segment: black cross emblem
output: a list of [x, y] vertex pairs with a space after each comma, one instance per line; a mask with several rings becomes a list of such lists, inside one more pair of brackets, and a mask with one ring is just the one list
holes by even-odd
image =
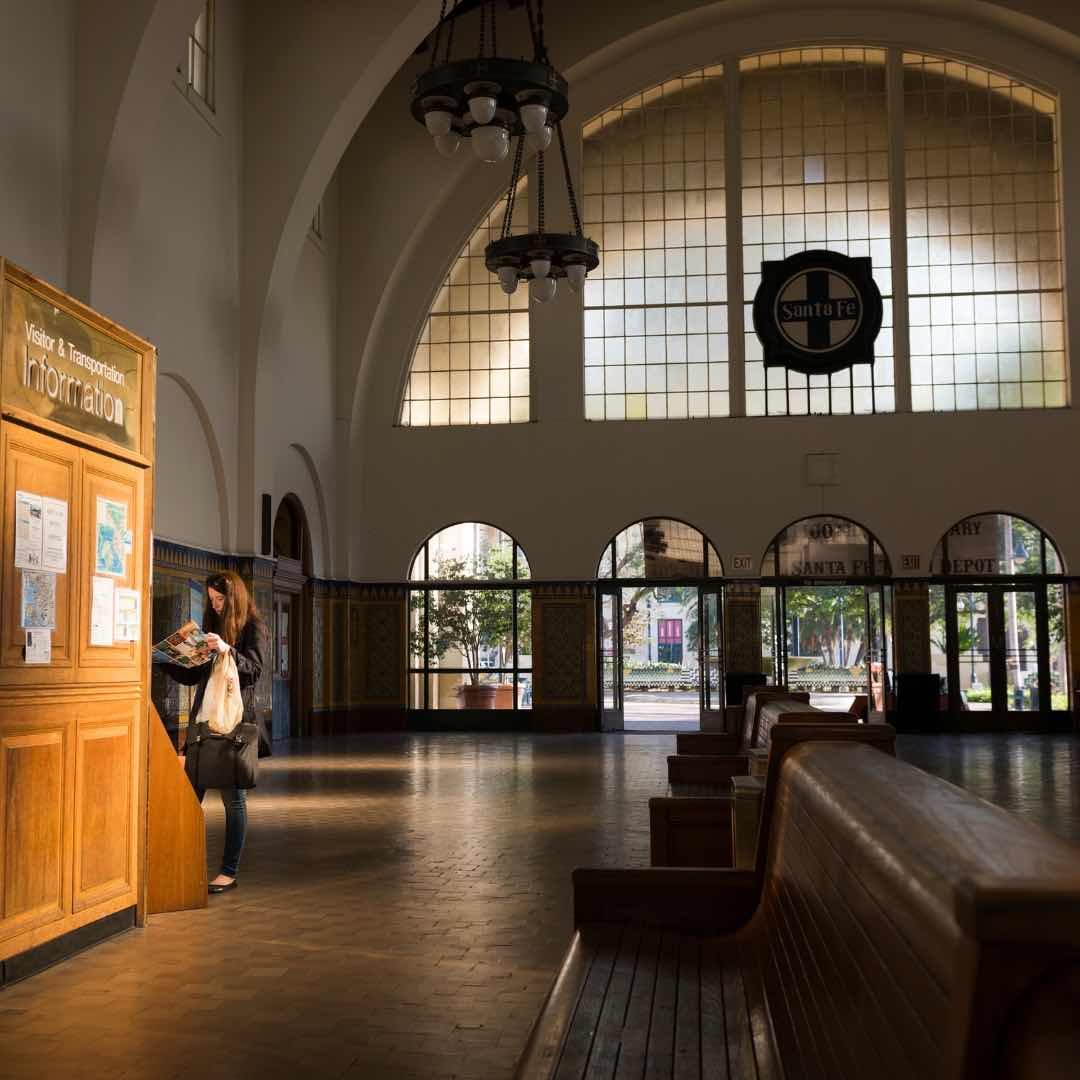
[[855, 363], [873, 363], [873, 343], [880, 329], [882, 314], [881, 295], [874, 281], [869, 257], [851, 257], [830, 251], [804, 251], [780, 261], [762, 262], [762, 279], [753, 304], [753, 326], [762, 343], [764, 364], [768, 367], [784, 367], [807, 374], [829, 374]]

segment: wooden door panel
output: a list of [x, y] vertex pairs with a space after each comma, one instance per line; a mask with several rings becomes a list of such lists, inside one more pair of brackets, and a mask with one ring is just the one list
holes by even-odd
[[65, 788], [67, 745], [65, 726], [58, 720], [54, 726], [33, 731], [26, 725], [6, 725], [0, 732], [0, 865], [3, 871], [0, 893], [0, 941], [26, 930], [65, 916]]
[[[87, 561], [79, 588], [80, 608], [78, 643], [79, 681], [88, 682], [117, 681], [137, 681], [141, 673], [140, 658], [148, 643], [115, 643], [110, 646], [90, 645], [93, 580], [95, 576], [111, 578], [115, 587], [143, 590], [143, 564], [145, 539], [143, 535], [143, 471], [137, 467], [83, 450], [81, 473], [81, 513], [84, 524], [84, 539], [80, 556]], [[121, 574], [98, 573], [98, 545], [97, 514], [99, 498], [127, 506], [126, 527], [131, 535], [131, 551], [123, 554]], [[143, 627], [147, 621], [143, 612]]]
[[77, 911], [132, 889], [134, 823], [132, 814], [135, 776], [133, 754], [133, 739], [136, 705], [119, 702], [90, 705], [91, 714], [80, 716], [77, 729], [74, 827], [73, 910]]
[[49, 669], [51, 682], [70, 681], [73, 675], [75, 625], [69, 614], [74, 610], [78, 575], [78, 560], [72, 556], [76, 553], [78, 458], [80, 451], [75, 447], [5, 421], [3, 428], [5, 525], [4, 529], [2, 586], [4, 594], [2, 628], [0, 639], [0, 683], [10, 684], [41, 681], [42, 668], [24, 664], [25, 631], [20, 628], [21, 571], [15, 567], [15, 499], [17, 490], [64, 500], [68, 505], [68, 572], [57, 577], [56, 627], [52, 635], [52, 660]]

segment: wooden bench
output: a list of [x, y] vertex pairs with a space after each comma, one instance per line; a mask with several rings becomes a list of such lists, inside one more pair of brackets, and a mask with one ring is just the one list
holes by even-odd
[[518, 1080], [656, 1076], [696, 1078], [852, 1080], [929, 1077], [939, 1080], [1012, 1080], [1076, 1076], [1080, 1038], [1074, 1007], [1080, 988], [1080, 850], [935, 777], [863, 745], [813, 741], [785, 754], [764, 825], [768, 856], [755, 871], [688, 869], [578, 869], [573, 876], [576, 932], [517, 1068]]
[[781, 698], [792, 698], [809, 704], [809, 693], [792, 693], [782, 687], [757, 687], [746, 689], [742, 706], [730, 710], [733, 716], [737, 713], [736, 730], [728, 732], [703, 731], [677, 733], [677, 752], [681, 754], [703, 753], [708, 754], [736, 754], [744, 752], [755, 744], [757, 725], [760, 708], [770, 700]]
[[[669, 794], [649, 799], [650, 839], [650, 861], [652, 866], [745, 867], [753, 866], [759, 824], [766, 787], [766, 776], [736, 775], [720, 781], [727, 758], [720, 759], [717, 767], [708, 756], [700, 758], [709, 782], [669, 784]], [[831, 724], [816, 719], [808, 724], [784, 723], [768, 727], [769, 749], [765, 770], [798, 742], [816, 739], [850, 739], [867, 743], [894, 754], [895, 732], [889, 725]]]

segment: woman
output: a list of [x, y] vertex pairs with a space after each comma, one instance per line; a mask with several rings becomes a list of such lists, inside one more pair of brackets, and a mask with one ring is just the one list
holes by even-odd
[[[244, 709], [243, 722], [256, 723], [255, 686], [262, 673], [267, 637], [265, 626], [249, 597], [248, 591], [241, 577], [229, 570], [208, 578], [207, 591], [210, 607], [204, 620], [209, 647], [222, 655], [232, 652], [238, 671]], [[236, 888], [239, 864], [244, 845], [247, 821], [246, 790], [225, 788], [220, 790], [226, 817], [225, 847], [220, 872], [209, 884], [208, 891], [215, 894]], [[194, 740], [195, 727], [213, 665], [207, 663], [193, 670], [166, 663], [162, 665], [169, 676], [179, 683], [197, 686], [189, 717], [186, 738]], [[195, 788], [201, 802], [206, 789]]]

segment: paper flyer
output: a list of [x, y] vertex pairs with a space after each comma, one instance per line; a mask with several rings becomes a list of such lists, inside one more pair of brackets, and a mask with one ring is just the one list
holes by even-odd
[[125, 577], [126, 552], [125, 537], [127, 533], [127, 504], [100, 497], [96, 498], [96, 555], [95, 574], [113, 577]]
[[54, 629], [56, 624], [56, 575], [41, 571], [22, 570], [20, 617], [21, 629], [30, 630]]
[[22, 569], [37, 570], [42, 569], [43, 525], [43, 501], [41, 496], [16, 490], [15, 501], [15, 566]]
[[113, 646], [115, 582], [111, 578], [94, 576], [92, 580], [92, 594], [90, 644], [94, 646]]
[[26, 631], [25, 654], [25, 664], [51, 664], [51, 630], [45, 629]]
[[140, 593], [136, 590], [120, 588], [115, 588], [115, 615], [114, 638], [116, 642], [138, 642], [140, 635]]
[[185, 667], [198, 667], [212, 660], [212, 653], [206, 642], [206, 634], [193, 622], [188, 622], [177, 631], [154, 646], [152, 659], [156, 663], [170, 663]]
[[43, 496], [43, 548], [42, 569], [55, 573], [67, 573], [68, 505], [66, 501]]

